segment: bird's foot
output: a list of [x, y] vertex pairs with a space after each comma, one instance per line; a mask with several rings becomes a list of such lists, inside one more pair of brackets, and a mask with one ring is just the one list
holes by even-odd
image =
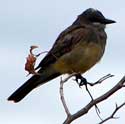
[[[79, 88], [80, 87], [84, 85], [87, 85], [87, 81], [82, 75], [78, 73], [78, 74], [75, 75], [75, 81], [79, 84]], [[80, 83], [79, 81], [80, 79]]]

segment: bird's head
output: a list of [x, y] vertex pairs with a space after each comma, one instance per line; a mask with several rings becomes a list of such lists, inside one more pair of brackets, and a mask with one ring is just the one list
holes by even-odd
[[105, 18], [103, 14], [98, 10], [92, 9], [94, 8], [90, 8], [88, 9], [82, 13], [82, 14], [77, 17], [82, 21], [82, 20], [88, 22], [88, 23], [92, 23], [95, 24], [93, 23], [105, 24], [103, 25], [114, 23], [116, 22], [113, 20], [112, 20]]

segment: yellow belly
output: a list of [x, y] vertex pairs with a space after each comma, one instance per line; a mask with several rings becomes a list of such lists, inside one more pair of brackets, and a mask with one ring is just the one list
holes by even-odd
[[72, 73], [74, 72], [78, 73], [82, 73], [86, 72], [89, 69], [99, 61], [103, 54], [103, 51], [100, 45], [96, 43], [90, 42], [92, 43], [86, 44], [87, 43], [77, 45], [71, 52], [66, 54], [57, 60], [58, 61], [54, 64], [54, 68], [59, 72], [63, 74], [68, 73]]

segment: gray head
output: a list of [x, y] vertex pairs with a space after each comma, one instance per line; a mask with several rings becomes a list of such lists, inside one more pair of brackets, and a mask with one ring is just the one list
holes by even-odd
[[76, 21], [80, 20], [78, 21], [83, 21], [89, 23], [98, 23], [106, 25], [107, 24], [116, 23], [114, 22], [116, 21], [105, 18], [103, 14], [98, 10], [92, 9], [94, 8], [90, 8], [85, 11], [80, 15], [79, 15], [77, 20]]

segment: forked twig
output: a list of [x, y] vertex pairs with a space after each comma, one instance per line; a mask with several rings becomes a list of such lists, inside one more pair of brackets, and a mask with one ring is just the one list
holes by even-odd
[[116, 104], [116, 108], [115, 109], [110, 116], [100, 122], [99, 124], [102, 124], [107, 121], [111, 119], [118, 119], [118, 117], [114, 117], [114, 116], [118, 110], [124, 106], [125, 106], [125, 102], [123, 103], [119, 106]]

